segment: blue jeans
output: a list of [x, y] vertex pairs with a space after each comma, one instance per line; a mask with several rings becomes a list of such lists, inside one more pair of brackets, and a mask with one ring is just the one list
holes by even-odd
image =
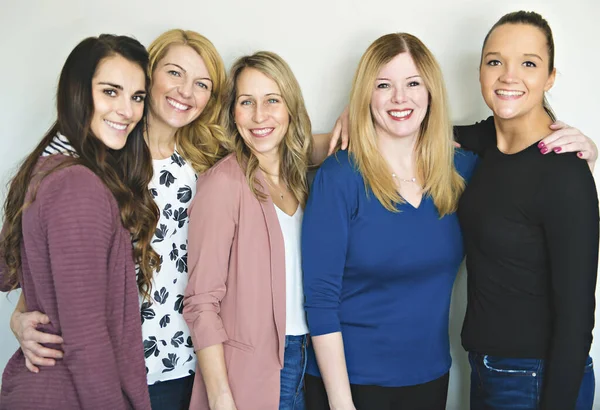
[[[528, 359], [506, 358], [469, 352], [469, 359], [471, 370], [471, 410], [535, 410], [539, 409], [540, 398], [543, 386], [544, 360], [538, 359]], [[593, 405], [595, 384], [592, 359], [588, 356], [575, 410], [591, 410]]]
[[194, 376], [193, 374], [189, 376], [157, 383], [148, 386], [149, 390], [151, 405], [152, 410], [188, 410], [192, 392], [192, 388], [194, 380]]
[[284, 366], [280, 374], [280, 399], [279, 410], [305, 410], [304, 387], [304, 376], [307, 362], [306, 351], [307, 335], [300, 336], [286, 336], [285, 343]]

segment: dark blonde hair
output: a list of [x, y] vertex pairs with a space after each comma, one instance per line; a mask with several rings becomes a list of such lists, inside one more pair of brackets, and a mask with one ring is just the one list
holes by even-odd
[[300, 204], [304, 207], [308, 194], [307, 173], [309, 157], [312, 146], [311, 125], [299, 84], [289, 66], [281, 57], [274, 53], [265, 51], [261, 51], [252, 55], [239, 58], [233, 65], [230, 71], [225, 99], [225, 109], [222, 116], [222, 123], [227, 132], [231, 137], [234, 151], [240, 164], [244, 169], [248, 183], [252, 191], [259, 199], [264, 200], [265, 196], [261, 191], [261, 186], [255, 175], [259, 166], [258, 160], [246, 144], [237, 129], [235, 122], [234, 115], [237, 93], [237, 80], [244, 69], [251, 68], [256, 69], [274, 81], [278, 85], [289, 116], [289, 125], [280, 147], [280, 177], [284, 181]]
[[178, 152], [188, 161], [197, 173], [203, 173], [227, 153], [229, 142], [222, 128], [218, 123], [222, 107], [222, 95], [226, 80], [226, 74], [223, 62], [214, 45], [205, 37], [194, 31], [177, 29], [173, 29], [162, 34], [152, 42], [148, 49], [149, 55], [148, 75], [151, 79], [159, 61], [164, 58], [172, 45], [185, 45], [191, 47], [203, 60], [206, 65], [213, 85], [210, 98], [206, 106], [200, 115], [188, 125], [182, 127], [176, 131], [175, 138]]
[[422, 123], [414, 150], [417, 174], [423, 183], [423, 194], [431, 196], [440, 216], [455, 212], [458, 205], [458, 200], [465, 186], [464, 181], [454, 167], [454, 152], [451, 121], [449, 116], [446, 89], [440, 67], [433, 55], [417, 37], [406, 33], [394, 33], [382, 36], [370, 45], [360, 60], [354, 79], [350, 97], [349, 112], [349, 127], [350, 139], [349, 152], [353, 154], [356, 165], [363, 177], [366, 185], [385, 208], [393, 212], [398, 212], [397, 205], [405, 202], [399, 194], [387, 163], [379, 151], [376, 132], [370, 108], [371, 97], [376, 79], [381, 68], [401, 53], [407, 53], [412, 57], [429, 94], [429, 107]]

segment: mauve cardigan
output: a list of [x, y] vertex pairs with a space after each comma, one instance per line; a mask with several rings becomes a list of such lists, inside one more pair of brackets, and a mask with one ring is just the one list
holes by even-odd
[[[20, 349], [10, 359], [3, 373], [0, 397], [0, 409], [62, 409], [150, 409], [144, 362], [138, 296], [130, 235], [121, 223], [118, 206], [112, 194], [97, 176], [84, 166], [73, 165], [51, 173], [40, 182], [35, 200], [23, 213], [21, 254], [22, 266], [20, 282], [29, 311], [42, 311], [50, 317], [50, 323], [42, 328], [43, 332], [62, 335], [64, 358], [51, 367], [42, 367], [36, 375], [25, 368], [25, 357]], [[31, 186], [35, 186], [41, 171], [46, 170], [67, 158], [61, 155], [40, 158]], [[0, 263], [0, 289], [7, 292], [5, 263]]]

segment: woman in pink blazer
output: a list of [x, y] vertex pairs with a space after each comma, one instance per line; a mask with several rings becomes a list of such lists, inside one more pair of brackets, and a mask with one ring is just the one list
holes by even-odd
[[223, 122], [232, 139], [233, 152], [198, 178], [196, 198], [190, 207], [189, 250], [189, 280], [184, 299], [184, 316], [189, 326], [198, 359], [198, 366], [190, 409], [232, 409], [247, 410], [304, 409], [303, 381], [307, 327], [304, 313], [300, 259], [300, 229], [303, 209], [308, 191], [306, 173], [311, 144], [311, 127], [299, 86], [288, 65], [276, 53], [260, 52], [240, 59], [231, 68]]

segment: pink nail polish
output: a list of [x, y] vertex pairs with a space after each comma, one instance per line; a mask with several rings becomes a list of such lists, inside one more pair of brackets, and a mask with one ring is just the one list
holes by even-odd
[[552, 150], [556, 153], [557, 153], [561, 152], [562, 148], [561, 147], [557, 147]]
[[545, 145], [543, 141], [541, 141], [538, 143], [538, 146], [541, 150], [544, 146], [545, 148]]
[[578, 152], [577, 155], [578, 157], [582, 158], [583, 157], [583, 153], [582, 152]]
[[540, 149], [540, 151], [542, 154], [546, 154], [548, 152], [548, 148], [544, 146], [544, 147]]

